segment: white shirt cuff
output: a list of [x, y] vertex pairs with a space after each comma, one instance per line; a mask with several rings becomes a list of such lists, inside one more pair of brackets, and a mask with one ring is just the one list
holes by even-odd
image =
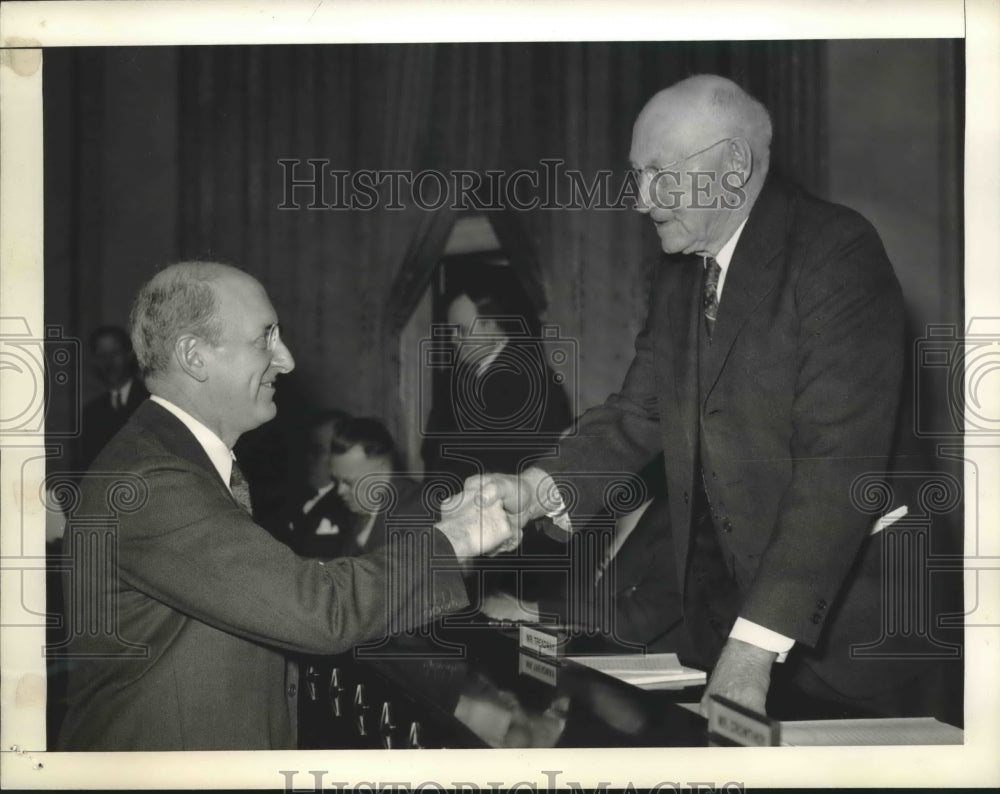
[[551, 481], [550, 476], [547, 479], [542, 481], [542, 488], [551, 489], [549, 492], [553, 494], [552, 505], [553, 509], [546, 513], [546, 516], [552, 519], [553, 523], [568, 534], [572, 534], [573, 530], [566, 505], [557, 488], [550, 485]]
[[768, 629], [758, 624], [740, 617], [735, 622], [729, 636], [732, 639], [737, 639], [778, 654], [776, 662], [781, 663], [785, 661], [789, 651], [794, 647], [794, 640], [786, 636]]

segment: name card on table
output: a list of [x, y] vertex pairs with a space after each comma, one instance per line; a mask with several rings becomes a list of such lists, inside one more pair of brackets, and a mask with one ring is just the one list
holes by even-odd
[[519, 648], [545, 656], [557, 657], [557, 650], [559, 641], [558, 637], [532, 627], [521, 625], [519, 629]]
[[758, 713], [720, 696], [712, 696], [709, 701], [708, 714], [708, 733], [710, 738], [722, 744], [755, 747], [776, 746], [780, 745], [780, 724], [763, 714]]
[[557, 682], [557, 666], [532, 656], [522, 653], [518, 655], [519, 657], [519, 673], [533, 678], [545, 684], [552, 686], [556, 686]]

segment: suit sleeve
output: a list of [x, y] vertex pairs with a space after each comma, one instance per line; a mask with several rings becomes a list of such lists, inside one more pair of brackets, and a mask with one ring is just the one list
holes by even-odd
[[780, 501], [775, 524], [740, 613], [741, 617], [814, 647], [870, 527], [870, 517], [851, 504], [851, 487], [855, 479], [866, 472], [884, 471], [890, 449], [900, 397], [904, 346], [903, 306], [900, 288], [876, 233], [861, 217], [851, 213], [845, 221], [827, 225], [808, 248], [795, 292], [800, 321], [796, 384], [791, 419], [792, 478]]
[[621, 475], [634, 473], [663, 451], [653, 348], [653, 340], [660, 331], [661, 313], [656, 310], [662, 293], [659, 288], [654, 291], [646, 324], [635, 340], [635, 354], [620, 390], [609, 397], [603, 405], [588, 410], [577, 421], [576, 434], [559, 441], [559, 458], [541, 461], [539, 465], [555, 478], [567, 503], [572, 506], [573, 525], [599, 514], [605, 507], [605, 496], [622, 480]]
[[148, 485], [148, 503], [122, 522], [119, 539], [119, 568], [125, 585], [146, 594], [195, 619], [250, 640], [299, 652], [329, 654], [342, 652], [363, 641], [384, 637], [389, 629], [398, 630], [415, 626], [468, 603], [451, 545], [441, 532], [423, 533], [422, 556], [405, 547], [375, 551], [359, 558], [341, 558], [326, 562], [301, 558], [252, 521], [204, 472], [180, 459], [165, 456], [145, 462], [143, 474]]

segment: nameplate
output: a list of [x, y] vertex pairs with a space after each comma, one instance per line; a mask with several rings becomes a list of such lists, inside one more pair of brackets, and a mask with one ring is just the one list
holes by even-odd
[[519, 629], [519, 647], [524, 650], [546, 656], [557, 656], [558, 637], [531, 627], [521, 625]]
[[708, 712], [708, 733], [711, 738], [732, 745], [756, 747], [775, 746], [780, 745], [780, 727], [778, 722], [720, 696], [712, 696], [709, 701]]
[[552, 686], [556, 686], [557, 680], [557, 666], [541, 660], [535, 657], [524, 654], [519, 654], [519, 674], [527, 675], [545, 684]]

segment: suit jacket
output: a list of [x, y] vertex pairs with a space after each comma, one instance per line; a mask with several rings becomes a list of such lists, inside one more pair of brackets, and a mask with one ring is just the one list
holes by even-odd
[[[300, 556], [324, 559], [331, 559], [343, 555], [346, 542], [354, 522], [353, 516], [334, 488], [322, 496], [311, 508], [308, 512], [303, 513], [300, 506], [289, 520], [289, 532], [287, 536], [289, 544]], [[304, 504], [307, 500], [303, 495], [295, 500], [296, 505]], [[322, 527], [322, 533], [317, 534]]]
[[[286, 652], [333, 654], [386, 634], [389, 620], [409, 625], [404, 615], [426, 620], [467, 603], [460, 573], [437, 571], [432, 592], [430, 570], [407, 571], [402, 561], [384, 553], [324, 563], [299, 557], [256, 524], [236, 502], [197, 440], [170, 412], [147, 401], [97, 459], [93, 472], [114, 472], [133, 487], [126, 501], [99, 476], [85, 478], [75, 518], [98, 517], [97, 525], [75, 521], [66, 541], [74, 562], [67, 589], [74, 641], [69, 650], [75, 662], [69, 676], [69, 708], [58, 743], [63, 750], [294, 749], [297, 673], [286, 664]], [[94, 535], [116, 525], [111, 566], [86, 550]], [[435, 552], [450, 566], [456, 564], [449, 541], [434, 529]], [[95, 603], [107, 610], [102, 617], [87, 611]], [[116, 618], [113, 632], [104, 629], [110, 617]]]
[[124, 425], [132, 414], [149, 395], [142, 381], [134, 378], [125, 405], [116, 410], [112, 405], [110, 392], [106, 392], [85, 405], [82, 414], [78, 458], [76, 464], [79, 471], [86, 471], [101, 450]]
[[719, 542], [743, 598], [738, 615], [795, 639], [797, 645], [788, 664], [808, 664], [824, 681], [849, 698], [881, 690], [912, 664], [850, 659], [850, 644], [879, 640], [881, 626], [880, 545], [867, 540], [874, 516], [856, 506], [851, 485], [859, 475], [885, 470], [900, 398], [904, 346], [902, 293], [875, 229], [860, 215], [769, 179], [752, 209], [730, 264], [711, 344], [699, 362], [701, 258], [664, 264], [653, 291], [646, 327], [636, 340], [636, 354], [620, 392], [581, 418], [578, 435], [561, 443], [561, 457], [545, 466], [580, 493], [575, 513], [585, 515], [598, 509], [602, 488], [618, 471], [634, 471], [661, 450], [664, 454], [678, 578], [684, 586], [697, 478], [703, 477]]
[[681, 592], [674, 569], [668, 498], [659, 494], [651, 501], [618, 551], [601, 569], [601, 561], [581, 547], [580, 556], [589, 564], [579, 578], [584, 589], [573, 606], [567, 601], [574, 595], [564, 592], [539, 600], [542, 613], [556, 613], [564, 620], [602, 634], [604, 644], [642, 646], [649, 652], [667, 650], [679, 652], [686, 649], [677, 647], [677, 636], [681, 633], [683, 616]]

